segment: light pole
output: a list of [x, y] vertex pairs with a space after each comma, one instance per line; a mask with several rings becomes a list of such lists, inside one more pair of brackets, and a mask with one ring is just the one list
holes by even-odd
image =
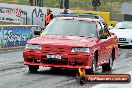
[[111, 4], [110, 5], [110, 14], [112, 10], [112, 0], [110, 0]]
[[86, 10], [86, 6], [87, 2], [88, 1], [84, 0], [84, 5]]

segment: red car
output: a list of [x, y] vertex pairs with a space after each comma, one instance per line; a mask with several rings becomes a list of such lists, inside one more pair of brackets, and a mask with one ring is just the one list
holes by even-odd
[[26, 66], [27, 64], [29, 68], [30, 69], [28, 70], [33, 72], [38, 70], [39, 66], [43, 66], [57, 68], [64, 68], [75, 69], [82, 68], [91, 73], [91, 72], [95, 72], [97, 67], [102, 66], [103, 71], [109, 71], [111, 70], [113, 65], [113, 61], [118, 58], [118, 41], [117, 36], [112, 33], [108, 32], [107, 26], [103, 21], [96, 19], [87, 18], [71, 17], [59, 17], [54, 19], [50, 22], [50, 23], [42, 33], [40, 37], [37, 37], [32, 39], [27, 42], [24, 52], [23, 51], [24, 63]]

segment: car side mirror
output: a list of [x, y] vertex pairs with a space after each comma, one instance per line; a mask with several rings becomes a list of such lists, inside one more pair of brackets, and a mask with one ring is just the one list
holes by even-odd
[[39, 31], [34, 31], [34, 35], [40, 35], [42, 33]]
[[107, 39], [107, 35], [100, 35], [100, 39]]
[[108, 28], [109, 30], [113, 29], [113, 26], [109, 26]]

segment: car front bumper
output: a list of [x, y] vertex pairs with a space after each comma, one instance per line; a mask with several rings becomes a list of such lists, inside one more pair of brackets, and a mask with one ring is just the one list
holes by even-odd
[[118, 45], [127, 46], [132, 45], [132, 38], [123, 38], [126, 40], [120, 40], [120, 38], [118, 38]]
[[[24, 64], [27, 65], [43, 66], [48, 67], [54, 67], [65, 68], [69, 68], [74, 69], [75, 67], [75, 69], [79, 68], [90, 69], [92, 65], [93, 56], [88, 54], [80, 53], [81, 54], [77, 53], [79, 54], [75, 53], [63, 53], [61, 54], [62, 58], [60, 59], [50, 59], [46, 57], [49, 53], [45, 53], [40, 51], [35, 51], [25, 50], [23, 53], [24, 60]], [[57, 54], [56, 52], [52, 52], [52, 53], [49, 54]]]

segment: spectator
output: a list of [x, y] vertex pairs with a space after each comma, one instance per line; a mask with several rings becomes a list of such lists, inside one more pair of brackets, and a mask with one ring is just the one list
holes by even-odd
[[68, 10], [66, 8], [62, 14], [68, 14]]
[[45, 17], [45, 26], [47, 26], [53, 18], [53, 15], [51, 10], [49, 9], [47, 9], [47, 13]]
[[101, 5], [100, 0], [93, 0], [92, 2], [93, 10], [96, 11], [97, 11], [97, 7], [99, 7]]

